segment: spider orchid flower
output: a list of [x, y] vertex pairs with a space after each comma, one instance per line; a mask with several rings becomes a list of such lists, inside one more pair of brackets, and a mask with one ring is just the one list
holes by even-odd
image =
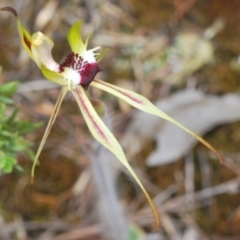
[[178, 126], [187, 132], [215, 153], [221, 163], [221, 158], [217, 151], [207, 142], [199, 136], [188, 129], [157, 108], [148, 100], [144, 97], [136, 93], [105, 82], [94, 77], [100, 70], [98, 63], [105, 52], [96, 53], [101, 48], [99, 47], [87, 50], [89, 36], [84, 43], [81, 37], [80, 32], [82, 21], [78, 21], [72, 25], [67, 34], [67, 39], [70, 45], [72, 52], [69, 54], [64, 62], [60, 64], [56, 63], [52, 57], [51, 53], [54, 43], [46, 36], [40, 32], [36, 32], [31, 36], [22, 25], [15, 10], [10, 7], [2, 7], [0, 11], [8, 11], [14, 14], [16, 18], [18, 31], [21, 39], [22, 44], [28, 54], [40, 69], [43, 75], [49, 80], [58, 84], [62, 85], [62, 89], [58, 98], [37, 152], [32, 169], [32, 178], [34, 175], [34, 170], [39, 156], [42, 150], [66, 93], [70, 91], [76, 100], [89, 129], [94, 138], [113, 153], [130, 172], [143, 191], [153, 211], [156, 221], [156, 229], [159, 229], [160, 222], [156, 208], [149, 195], [137, 176], [129, 164], [119, 143], [103, 122], [96, 112], [86, 94], [86, 91], [89, 85], [108, 92], [125, 101], [134, 107], [144, 112], [158, 116]]

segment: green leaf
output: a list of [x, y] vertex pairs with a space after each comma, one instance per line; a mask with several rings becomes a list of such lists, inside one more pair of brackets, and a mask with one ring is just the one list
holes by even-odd
[[28, 121], [24, 121], [20, 122], [20, 121], [15, 122], [17, 121], [13, 122], [12, 121], [11, 125], [14, 129], [14, 130], [19, 132], [19, 134], [24, 134], [32, 131], [42, 126], [43, 124], [43, 122], [35, 123], [29, 123]]
[[7, 104], [12, 104], [13, 102], [13, 100], [12, 100], [7, 97], [0, 95], [0, 102]]
[[145, 235], [142, 229], [136, 225], [132, 224], [129, 226], [128, 233], [128, 240], [141, 240], [145, 239]]
[[9, 98], [16, 90], [19, 83], [16, 82], [10, 82], [0, 86], [0, 170], [6, 173], [11, 173], [13, 168], [14, 168], [20, 171], [22, 169], [18, 164], [16, 160], [18, 153], [25, 152], [33, 160], [33, 154], [30, 148], [31, 143], [22, 136], [22, 134], [29, 132], [37, 128], [43, 124], [40, 123], [33, 124], [29, 122], [25, 121], [21, 121], [17, 119], [18, 108], [10, 108], [5, 104], [10, 104], [14, 102]]
[[7, 97], [11, 96], [17, 89], [18, 85], [19, 84], [16, 81], [10, 82], [4, 84], [0, 86], [0, 95], [2, 95], [6, 97]]
[[0, 136], [5, 137], [11, 137], [12, 135], [13, 134], [8, 131], [4, 130], [3, 130], [0, 132]]
[[3, 154], [5, 153], [0, 153], [0, 169], [2, 169], [5, 173], [9, 173], [11, 172], [14, 165], [15, 165], [16, 161], [13, 157]]
[[10, 124], [13, 122], [18, 112], [18, 111], [17, 107], [16, 109], [14, 109], [10, 116], [7, 118], [7, 123]]

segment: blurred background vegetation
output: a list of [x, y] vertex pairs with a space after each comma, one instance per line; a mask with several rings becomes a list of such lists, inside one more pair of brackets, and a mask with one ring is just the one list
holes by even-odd
[[[1, 128], [0, 136], [1, 134], [0, 141], [0, 167], [1, 175], [4, 173], [8, 173], [12, 172], [14, 166], [16, 169], [21, 171], [22, 169], [17, 161], [17, 157], [18, 153], [22, 153], [25, 152], [29, 158], [33, 160], [33, 153], [31, 149], [30, 150], [31, 143], [25, 138], [22, 135], [33, 130], [39, 126], [39, 124], [33, 124], [29, 122], [17, 120], [17, 115], [18, 109], [15, 107], [13, 107], [13, 101], [11, 98], [16, 91], [18, 84], [15, 80], [1, 85], [0, 88], [0, 130]], [[0, 73], [1, 75], [1, 68]]]
[[[103, 100], [107, 107], [109, 121], [114, 134], [122, 144], [130, 162], [157, 205], [161, 220], [161, 231], [156, 234], [152, 232], [154, 221], [150, 208], [142, 193], [125, 171], [117, 162], [106, 154], [106, 158], [110, 158], [112, 171], [117, 172], [114, 177], [120, 205], [124, 211], [123, 216], [129, 224], [129, 240], [149, 239], [147, 240], [170, 239], [192, 240], [199, 239], [240, 239], [240, 184], [239, 180], [240, 168], [240, 119], [239, 113], [240, 73], [240, 2], [236, 0], [151, 0], [147, 1], [127, 0], [74, 0], [70, 1], [46, 0], [31, 1], [1, 0], [0, 7], [11, 6], [17, 10], [22, 23], [29, 32], [41, 31], [56, 42], [52, 53], [57, 62], [62, 62], [71, 51], [65, 37], [70, 26], [78, 19], [84, 19], [82, 31], [84, 37], [93, 32], [89, 47], [101, 46], [110, 48], [99, 64], [102, 70], [98, 77], [109, 82], [135, 91], [158, 103], [173, 117], [183, 116], [180, 120], [195, 131], [204, 136], [223, 156], [224, 164], [220, 165], [212, 154], [206, 149], [199, 145], [193, 148], [195, 143], [174, 131], [171, 135], [164, 127], [164, 122], [155, 126], [154, 120], [142, 117], [139, 113], [114, 97], [91, 88], [88, 93], [95, 98]], [[114, 239], [108, 235], [108, 229], [103, 227], [103, 219], [97, 209], [98, 204], [92, 174], [90, 158], [93, 142], [77, 106], [70, 95], [64, 102], [40, 158], [40, 162], [36, 172], [34, 185], [30, 185], [31, 155], [30, 144], [35, 152], [38, 146], [60, 90], [58, 86], [44, 80], [39, 70], [22, 49], [16, 27], [16, 22], [12, 14], [5, 12], [0, 12], [0, 65], [2, 69], [0, 77], [0, 123], [1, 127], [0, 140], [0, 168], [9, 173], [14, 165], [24, 171], [13, 170], [11, 174], [1, 174], [0, 179], [0, 239], [5, 240], [13, 239], [19, 240], [32, 239], [43, 240]], [[161, 152], [165, 146], [160, 138], [165, 134], [169, 137], [167, 153], [176, 153], [172, 158]], [[9, 150], [11, 166], [1, 165]], [[6, 150], [5, 142], [13, 142], [10, 149]], [[210, 107], [206, 110], [199, 109], [202, 105]], [[194, 112], [193, 116], [186, 111], [191, 108]], [[158, 154], [164, 157], [153, 157], [154, 152]], [[23, 150], [29, 154], [17, 154]], [[44, 122], [43, 126], [37, 125], [40, 121]], [[10, 91], [1, 90], [8, 86]], [[187, 93], [193, 91], [193, 98]], [[25, 137], [21, 135], [29, 131]]]

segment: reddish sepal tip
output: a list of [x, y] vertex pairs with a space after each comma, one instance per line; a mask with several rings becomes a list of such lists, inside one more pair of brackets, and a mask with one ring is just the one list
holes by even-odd
[[8, 6], [0, 8], [0, 11], [8, 11], [12, 13], [17, 19], [18, 17], [17, 11], [13, 8]]

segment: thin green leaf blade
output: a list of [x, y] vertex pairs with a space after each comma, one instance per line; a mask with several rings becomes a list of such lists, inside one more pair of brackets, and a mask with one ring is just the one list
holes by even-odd
[[16, 92], [18, 86], [18, 82], [14, 81], [10, 82], [0, 85], [0, 95], [2, 95], [6, 97], [10, 97], [14, 93]]

